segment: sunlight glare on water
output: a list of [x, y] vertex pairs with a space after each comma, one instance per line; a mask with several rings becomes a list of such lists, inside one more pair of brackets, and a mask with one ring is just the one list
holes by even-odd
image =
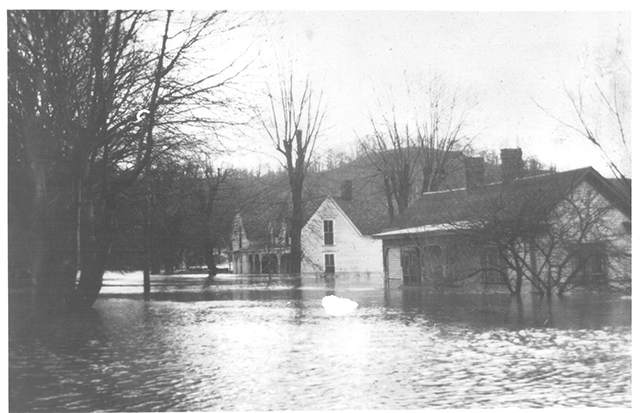
[[358, 307], [358, 303], [347, 298], [337, 297], [333, 295], [328, 295], [330, 296], [325, 296], [322, 300], [322, 304], [327, 314], [339, 316], [348, 314], [352, 312]]

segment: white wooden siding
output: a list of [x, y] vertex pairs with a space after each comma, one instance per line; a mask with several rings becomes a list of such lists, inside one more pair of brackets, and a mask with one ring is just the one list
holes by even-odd
[[[324, 272], [324, 254], [334, 254], [336, 269], [336, 274], [343, 273], [363, 273], [381, 274], [383, 270], [382, 265], [382, 241], [374, 239], [368, 236], [363, 236], [341, 209], [331, 198], [327, 198], [309, 220], [302, 231], [302, 246], [304, 257], [302, 265], [302, 273]], [[334, 245], [324, 245], [323, 220], [333, 220]]]
[[[631, 235], [626, 232], [623, 226], [623, 222], [630, 221], [621, 211], [615, 208], [611, 208], [599, 219], [597, 224], [593, 225], [581, 242], [594, 242], [606, 240], [611, 241], [613, 248], [618, 252], [626, 252], [631, 253]], [[610, 203], [593, 186], [586, 182], [582, 182], [574, 191], [570, 198], [574, 204], [584, 211], [586, 211], [588, 206], [584, 204], [585, 200], [589, 200], [592, 208], [602, 208]], [[608, 263], [608, 277], [611, 282], [615, 283], [616, 279], [623, 279], [631, 276], [631, 260], [621, 259], [614, 260], [612, 258]], [[564, 215], [557, 211], [557, 216], [568, 221], [576, 221], [576, 227], [579, 219], [578, 214]], [[539, 265], [542, 265], [542, 258], [538, 257]], [[562, 205], [560, 205], [558, 211], [561, 211]]]

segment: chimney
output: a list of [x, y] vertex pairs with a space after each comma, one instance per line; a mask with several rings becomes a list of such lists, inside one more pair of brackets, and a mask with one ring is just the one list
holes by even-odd
[[343, 182], [342, 180], [341, 191], [341, 197], [343, 200], [350, 201], [352, 200], [352, 180], [344, 180]]
[[507, 183], [521, 177], [523, 169], [522, 151], [519, 147], [515, 149], [501, 149], [501, 158], [502, 180], [503, 183]]
[[465, 173], [466, 185], [466, 189], [474, 189], [480, 186], [484, 185], [484, 161], [483, 157], [466, 157], [464, 160]]

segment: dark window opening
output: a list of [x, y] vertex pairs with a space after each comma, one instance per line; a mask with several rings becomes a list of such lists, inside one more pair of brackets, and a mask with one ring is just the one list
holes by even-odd
[[334, 245], [334, 234], [333, 221], [331, 220], [324, 220], [323, 227], [324, 225], [324, 245]]
[[442, 257], [443, 251], [442, 247], [439, 245], [428, 245], [427, 248], [427, 253], [429, 258], [435, 259], [439, 259]]
[[288, 254], [283, 254], [281, 258], [281, 267], [280, 272], [284, 274], [286, 274], [290, 273], [291, 269], [290, 264], [290, 254], [286, 253]]
[[431, 277], [435, 280], [443, 280], [445, 277], [445, 266], [443, 262], [443, 248], [439, 245], [433, 244], [431, 245], [427, 245], [426, 249], [427, 259], [427, 264]]
[[324, 255], [325, 259], [325, 273], [329, 273], [331, 274], [335, 273], [335, 263], [334, 254], [326, 254]]
[[607, 257], [602, 247], [597, 244], [580, 244], [572, 253], [572, 264], [574, 276], [574, 284], [581, 284], [593, 286], [601, 285], [606, 283], [606, 277]]
[[262, 265], [261, 272], [263, 274], [272, 274], [277, 272], [277, 256], [274, 254], [263, 254], [261, 261], [261, 267]]
[[504, 284], [504, 279], [501, 270], [500, 259], [499, 252], [497, 248], [489, 248], [484, 251], [482, 264], [483, 270], [482, 269], [483, 281], [486, 284]]
[[421, 283], [421, 276], [422, 270], [420, 260], [420, 250], [416, 247], [408, 247], [403, 249], [402, 254], [402, 263], [403, 283], [406, 285], [417, 285]]
[[251, 273], [256, 274], [257, 274], [261, 272], [260, 268], [261, 268], [260, 258], [259, 254], [255, 254], [253, 257], [253, 268], [251, 272]]

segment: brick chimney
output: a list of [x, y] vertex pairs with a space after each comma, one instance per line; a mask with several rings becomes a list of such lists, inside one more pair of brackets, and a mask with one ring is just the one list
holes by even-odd
[[465, 175], [466, 183], [466, 189], [474, 189], [480, 186], [484, 185], [484, 161], [483, 157], [466, 157], [464, 160]]
[[515, 149], [501, 149], [501, 159], [502, 181], [503, 183], [507, 183], [521, 177], [523, 170], [522, 151], [519, 147]]
[[343, 182], [342, 180], [341, 191], [341, 198], [344, 200], [348, 201], [352, 200], [352, 180], [344, 180]]

